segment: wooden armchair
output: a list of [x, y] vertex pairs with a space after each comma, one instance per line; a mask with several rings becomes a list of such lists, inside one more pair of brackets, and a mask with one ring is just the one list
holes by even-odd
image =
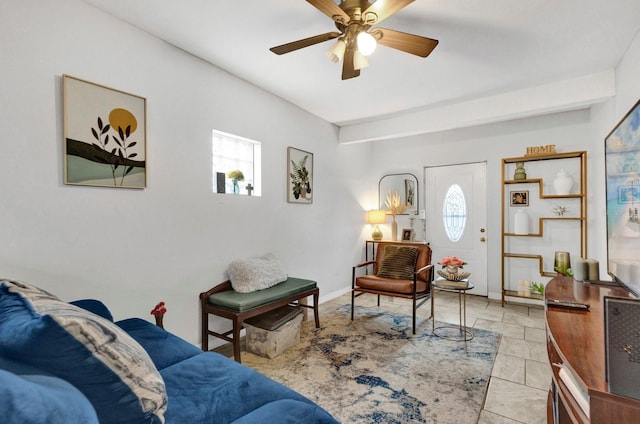
[[[365, 293], [378, 295], [378, 306], [380, 306], [380, 296], [388, 296], [408, 299], [412, 299], [412, 332], [416, 334], [416, 309], [430, 299], [431, 293], [431, 283], [433, 279], [433, 266], [431, 262], [431, 250], [428, 244], [414, 244], [398, 242], [379, 242], [374, 260], [361, 263], [353, 267], [352, 276], [351, 311], [351, 319], [354, 320], [355, 299]], [[359, 269], [361, 273], [366, 270], [367, 274], [356, 276]]]

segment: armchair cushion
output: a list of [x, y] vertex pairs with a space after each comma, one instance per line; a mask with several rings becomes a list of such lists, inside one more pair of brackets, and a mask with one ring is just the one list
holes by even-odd
[[378, 269], [377, 276], [382, 278], [397, 279], [408, 279], [412, 280], [419, 251], [416, 247], [406, 246], [387, 246], [384, 251], [384, 255], [380, 263], [380, 267]]
[[[405, 294], [409, 297], [413, 292], [413, 279], [394, 279], [384, 278], [374, 275], [363, 275], [356, 278], [355, 286], [362, 289], [401, 294]], [[427, 282], [421, 280], [417, 280], [416, 292], [419, 293], [427, 292], [429, 290], [429, 286]]]

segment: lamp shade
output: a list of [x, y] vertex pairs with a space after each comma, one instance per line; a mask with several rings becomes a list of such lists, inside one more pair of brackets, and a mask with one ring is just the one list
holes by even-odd
[[374, 52], [376, 48], [377, 44], [376, 39], [370, 34], [365, 31], [361, 31], [356, 38], [357, 42], [358, 49], [363, 56], [368, 56]]
[[386, 222], [386, 215], [385, 211], [381, 210], [369, 210], [367, 218], [367, 222], [370, 224], [382, 224]]
[[368, 62], [367, 58], [363, 55], [361, 54], [359, 50], [355, 50], [354, 52], [353, 61], [353, 66], [355, 70], [360, 70], [368, 66]]
[[336, 41], [336, 43], [331, 46], [327, 52], [327, 56], [332, 62], [337, 63], [343, 59], [346, 48], [346, 42], [341, 38]]

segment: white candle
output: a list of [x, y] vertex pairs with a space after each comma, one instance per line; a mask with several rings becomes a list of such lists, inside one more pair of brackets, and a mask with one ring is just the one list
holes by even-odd
[[588, 275], [587, 261], [580, 257], [574, 259], [572, 269], [575, 281], [584, 281]]
[[593, 259], [587, 259], [586, 261], [588, 270], [587, 277], [588, 275], [587, 279], [593, 281], [599, 280], [599, 263], [597, 260]]

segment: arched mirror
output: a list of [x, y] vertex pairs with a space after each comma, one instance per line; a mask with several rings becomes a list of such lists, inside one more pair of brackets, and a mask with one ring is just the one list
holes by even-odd
[[419, 210], [419, 189], [418, 180], [415, 175], [408, 173], [402, 173], [400, 174], [389, 174], [382, 177], [379, 182], [379, 209], [384, 210], [389, 210], [385, 203], [389, 194], [399, 196], [401, 204], [408, 205], [403, 215], [414, 214]]

